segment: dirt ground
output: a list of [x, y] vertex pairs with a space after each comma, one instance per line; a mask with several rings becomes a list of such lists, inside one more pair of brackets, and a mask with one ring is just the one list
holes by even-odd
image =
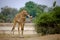
[[[35, 34], [35, 35], [30, 34], [26, 35], [28, 34], [24, 35], [24, 38], [20, 37], [20, 35], [14, 34], [16, 35], [8, 34], [0, 34], [0, 40], [60, 40], [60, 34], [56, 34], [46, 35], [43, 36]], [[5, 23], [3, 26], [5, 27], [5, 25], [9, 26], [10, 24], [6, 23], [8, 24]], [[3, 22], [2, 24], [0, 26], [2, 26]], [[29, 23], [28, 27], [30, 25]], [[12, 25], [13, 24], [11, 24], [11, 25]], [[29, 32], [28, 31], [28, 33], [29, 33]]]
[[41, 36], [37, 35], [24, 35], [24, 38], [22, 38], [18, 35], [5, 34], [0, 34], [0, 40], [60, 40], [60, 34], [47, 35], [43, 36], [39, 35]]

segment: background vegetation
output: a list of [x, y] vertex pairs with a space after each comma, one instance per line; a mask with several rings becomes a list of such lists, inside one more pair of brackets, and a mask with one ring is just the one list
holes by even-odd
[[47, 6], [43, 5], [39, 5], [31, 1], [30, 1], [26, 3], [24, 7], [23, 7], [18, 10], [16, 8], [12, 8], [7, 6], [1, 8], [0, 17], [0, 22], [12, 22], [12, 21], [14, 17], [17, 13], [22, 11], [24, 9], [28, 11], [28, 13], [34, 17], [35, 17], [37, 13], [43, 12], [44, 10]]
[[14, 17], [16, 13], [17, 15], [18, 10], [17, 9], [6, 6], [2, 8], [1, 7], [0, 18], [0, 22], [12, 22], [12, 21]]
[[53, 4], [53, 5], [52, 9], [47, 12], [38, 13], [38, 14], [35, 18], [35, 23], [36, 27], [35, 28], [37, 32], [38, 33], [42, 33], [42, 35], [51, 34], [60, 34], [60, 6], [56, 6], [56, 0]]

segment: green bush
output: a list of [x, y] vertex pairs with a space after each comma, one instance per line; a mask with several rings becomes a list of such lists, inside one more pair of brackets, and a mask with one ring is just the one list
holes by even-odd
[[34, 21], [36, 26], [35, 27], [37, 33], [42, 33], [42, 35], [51, 34], [57, 34], [55, 33], [60, 34], [60, 26], [58, 26], [57, 19], [55, 15], [54, 16], [55, 12], [46, 13], [44, 12], [45, 13], [39, 14], [35, 17], [35, 21]]

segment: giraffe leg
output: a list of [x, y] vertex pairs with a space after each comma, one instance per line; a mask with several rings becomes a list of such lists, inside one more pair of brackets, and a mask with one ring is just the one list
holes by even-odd
[[13, 35], [14, 34], [14, 30], [16, 25], [16, 22], [14, 22], [13, 27], [11, 31], [13, 31]]
[[23, 36], [24, 27], [24, 23], [22, 23], [21, 26], [21, 35]]
[[18, 33], [20, 36], [20, 23], [18, 23]]

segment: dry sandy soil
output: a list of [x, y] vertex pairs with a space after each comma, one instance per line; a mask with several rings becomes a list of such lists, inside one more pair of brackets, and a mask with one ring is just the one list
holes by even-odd
[[47, 35], [42, 36], [36, 35], [24, 35], [24, 38], [22, 38], [18, 35], [5, 34], [0, 34], [0, 40], [60, 40], [60, 34]]

